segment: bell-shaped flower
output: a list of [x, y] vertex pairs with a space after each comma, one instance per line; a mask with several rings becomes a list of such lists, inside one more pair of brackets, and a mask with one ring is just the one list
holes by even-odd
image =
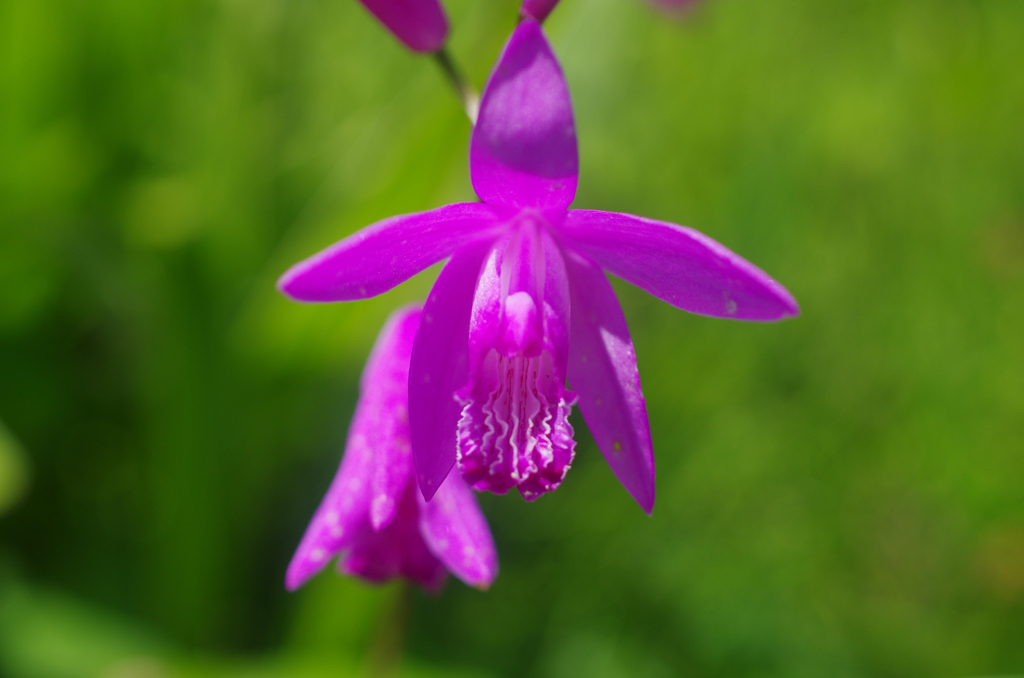
[[799, 313], [794, 297], [765, 273], [716, 242], [693, 229], [622, 213], [568, 209], [577, 189], [578, 157], [572, 107], [565, 79], [537, 21], [526, 16], [513, 32], [484, 90], [479, 117], [469, 145], [472, 184], [482, 202], [454, 204], [426, 212], [393, 217], [370, 226], [289, 269], [279, 281], [279, 289], [296, 300], [318, 302], [358, 300], [380, 294], [445, 257], [450, 257], [429, 294], [413, 349], [409, 383], [411, 439], [419, 485], [426, 497], [432, 496], [456, 462], [471, 485], [500, 492], [516, 486], [527, 499], [558, 487], [574, 455], [568, 413], [576, 402], [596, 442], [620, 482], [648, 513], [654, 504], [654, 460], [648, 422], [633, 346], [620, 306], [602, 268], [686, 312], [750, 321], [774, 321]]
[[422, 53], [429, 53], [439, 51], [446, 40], [449, 26], [445, 12], [439, 0], [361, 0], [359, 1], [397, 38], [411, 50]]
[[472, 492], [457, 473], [450, 473], [429, 502], [425, 501], [413, 477], [408, 410], [408, 375], [413, 343], [420, 322], [421, 308], [414, 306], [395, 311], [381, 331], [362, 375], [359, 400], [349, 432], [345, 452], [338, 472], [309, 525], [286, 572], [286, 587], [293, 591], [341, 553], [340, 571], [377, 582], [403, 576], [432, 591], [440, 588], [448, 570], [468, 584], [486, 589], [497, 574], [497, 558], [489, 528]]

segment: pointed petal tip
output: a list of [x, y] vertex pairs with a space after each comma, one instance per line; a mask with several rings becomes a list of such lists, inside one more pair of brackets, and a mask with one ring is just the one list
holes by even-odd
[[278, 292], [285, 296], [292, 298], [294, 300], [299, 300], [293, 294], [291, 289], [295, 276], [294, 271], [295, 267], [294, 265], [282, 273], [277, 280], [275, 286]]
[[301, 303], [322, 303], [333, 300], [323, 298], [323, 291], [310, 283], [306, 274], [309, 268], [307, 259], [293, 265], [282, 274], [278, 279], [275, 286], [278, 292], [292, 300]]
[[800, 316], [802, 312], [798, 303], [790, 292], [780, 285], [781, 289], [785, 296], [783, 300], [786, 307], [786, 311], [780, 319], [782, 319]]
[[320, 568], [311, 568], [308, 562], [295, 557], [288, 566], [285, 577], [285, 589], [292, 593], [302, 586], [314, 575], [318, 572]]
[[431, 476], [426, 473], [421, 473], [417, 470], [417, 481], [421, 494], [426, 502], [430, 502], [436, 493], [440, 483], [435, 483]]
[[655, 499], [655, 489], [653, 485], [653, 476], [649, 485], [646, 483], [641, 487], [624, 487], [630, 495], [637, 503], [642, 510], [649, 516], [652, 515]]
[[652, 516], [653, 513], [654, 501], [653, 493], [649, 502], [639, 502], [642, 509], [648, 516]]
[[762, 273], [766, 281], [766, 284], [777, 305], [774, 315], [769, 316], [762, 318], [763, 321], [770, 322], [776, 322], [801, 315], [801, 309], [797, 301], [790, 291], [783, 285], [766, 274]]

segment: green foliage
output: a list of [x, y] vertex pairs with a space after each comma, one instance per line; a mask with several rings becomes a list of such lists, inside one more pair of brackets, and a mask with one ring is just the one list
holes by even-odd
[[[781, 325], [748, 325], [685, 315], [624, 284], [616, 284], [636, 343], [658, 461], [658, 502], [648, 519], [617, 484], [577, 418], [578, 458], [562, 490], [529, 505], [514, 497], [481, 496], [499, 547], [502, 573], [487, 594], [452, 583], [438, 599], [412, 594], [407, 612], [399, 587], [375, 589], [325, 573], [295, 595], [281, 589], [285, 565], [338, 463], [361, 366], [380, 323], [394, 306], [425, 295], [436, 269], [373, 301], [306, 307], [280, 298], [272, 283], [289, 264], [380, 218], [473, 198], [465, 164], [469, 127], [433, 63], [406, 53], [352, 0], [96, 0], [0, 0], [0, 419], [0, 550], [0, 675], [16, 678], [366, 675], [391, 648], [405, 646], [401, 676], [973, 676], [1024, 672], [1024, 229], [1024, 4], [1005, 0], [781, 0], [765, 3], [707, 0], [681, 21], [667, 20], [640, 0], [563, 0], [547, 27], [573, 90], [581, 149], [580, 207], [626, 211], [696, 227], [761, 266], [795, 293], [804, 315]], [[480, 86], [516, 18], [515, 0], [449, 0], [453, 53]]]
[[0, 420], [0, 515], [9, 510], [25, 493], [28, 483], [28, 473], [23, 451], [17, 442]]

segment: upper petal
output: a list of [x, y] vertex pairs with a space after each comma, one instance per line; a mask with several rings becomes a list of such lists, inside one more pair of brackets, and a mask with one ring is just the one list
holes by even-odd
[[489, 527], [473, 493], [466, 485], [458, 472], [451, 472], [446, 478], [430, 502], [425, 502], [420, 494], [420, 531], [429, 549], [450, 571], [467, 584], [480, 588], [487, 588], [496, 576], [498, 568], [497, 554]]
[[564, 236], [566, 245], [586, 255], [606, 270], [679, 308], [696, 314], [753, 321], [772, 321], [799, 314], [799, 308], [794, 298], [784, 287], [758, 268], [710, 238], [690, 228], [627, 214], [592, 210], [571, 210], [557, 230]]
[[473, 187], [481, 200], [496, 205], [543, 208], [567, 207], [575, 196], [578, 173], [577, 143], [569, 90], [560, 67], [538, 23], [533, 18], [524, 18], [511, 35], [484, 89], [479, 115], [470, 143], [470, 170]]
[[651, 513], [655, 496], [655, 468], [648, 420], [633, 347], [624, 316], [611, 286], [601, 270], [573, 253], [567, 252], [564, 258], [569, 275], [572, 306], [568, 374], [570, 386], [576, 391], [580, 410], [594, 439], [618, 479], [645, 511]]
[[448, 31], [448, 23], [443, 8], [438, 0], [360, 0], [391, 32], [411, 50], [419, 52], [433, 52], [439, 50], [444, 44]]
[[477, 242], [458, 250], [443, 268], [426, 301], [412, 353], [409, 382], [409, 411], [413, 457], [420, 489], [427, 500], [431, 499], [456, 460], [456, 430], [461, 410], [453, 394], [468, 378], [468, 346], [469, 324], [476, 280], [490, 242]]
[[278, 290], [294, 299], [309, 302], [331, 302], [364, 299], [381, 294], [446, 257], [468, 240], [485, 236], [500, 223], [502, 211], [481, 203], [458, 203], [425, 212], [395, 216], [376, 223], [363, 229], [290, 268], [278, 280]]

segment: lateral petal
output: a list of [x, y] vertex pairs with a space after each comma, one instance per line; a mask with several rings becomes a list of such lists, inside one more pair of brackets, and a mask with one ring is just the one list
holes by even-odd
[[468, 380], [468, 361], [469, 325], [475, 286], [489, 242], [476, 242], [456, 251], [443, 268], [424, 305], [420, 327], [413, 346], [409, 382], [409, 413], [413, 458], [419, 486], [426, 500], [430, 500], [449, 472], [456, 460], [456, 432], [461, 410], [453, 394]]
[[571, 210], [556, 230], [564, 236], [564, 245], [583, 254], [614, 275], [683, 310], [702, 315], [752, 321], [773, 321], [800, 314], [797, 302], [784, 287], [758, 268], [717, 242], [695, 230], [674, 224], [627, 214], [592, 210]]
[[497, 574], [498, 566], [496, 550], [489, 527], [473, 493], [467, 486], [457, 471], [452, 471], [441, 485], [431, 501], [427, 502], [418, 494], [420, 505], [420, 531], [430, 551], [456, 576], [467, 584], [482, 589], [488, 588]]
[[576, 392], [581, 413], [594, 439], [619, 481], [648, 514], [652, 512], [655, 496], [655, 467], [647, 414], [633, 347], [624, 316], [611, 286], [601, 270], [572, 252], [566, 252], [564, 258], [569, 276], [572, 308], [568, 370], [569, 386]]
[[470, 141], [470, 171], [473, 187], [480, 199], [487, 203], [512, 207], [567, 208], [575, 196], [578, 177], [578, 152], [571, 100], [562, 70], [539, 25], [533, 18], [523, 19], [512, 33], [484, 89], [479, 116]]
[[373, 297], [394, 287], [410, 277], [443, 259], [469, 240], [485, 236], [500, 224], [502, 210], [480, 203], [457, 203], [428, 211], [391, 217], [367, 227], [293, 266], [281, 276], [277, 284], [279, 291], [296, 300], [307, 302], [328, 302], [349, 301]]

